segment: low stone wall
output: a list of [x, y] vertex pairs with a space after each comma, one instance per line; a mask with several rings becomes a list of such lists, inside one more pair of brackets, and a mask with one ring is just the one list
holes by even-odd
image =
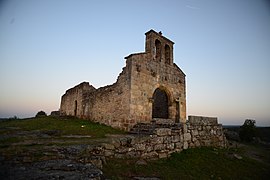
[[90, 152], [90, 154], [96, 156], [100, 156], [120, 158], [133, 158], [152, 159], [163, 158], [168, 157], [171, 153], [175, 152], [179, 152], [185, 149], [189, 148], [205, 146], [220, 147], [226, 147], [226, 139], [223, 132], [222, 125], [216, 123], [218, 122], [213, 118], [205, 118], [204, 116], [205, 122], [196, 122], [194, 119], [200, 119], [200, 117], [193, 117], [192, 116], [193, 120], [184, 124], [180, 124], [171, 126], [171, 128], [155, 128], [152, 134], [148, 135], [136, 134], [138, 135], [127, 135], [123, 137], [119, 138], [112, 138], [111, 142], [103, 144], [97, 147], [93, 148]]

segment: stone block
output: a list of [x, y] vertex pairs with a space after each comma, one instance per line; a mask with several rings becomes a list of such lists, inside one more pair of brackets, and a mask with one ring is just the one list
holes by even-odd
[[216, 135], [217, 133], [215, 130], [211, 129], [210, 132], [211, 135]]
[[192, 137], [192, 142], [198, 141], [197, 140], [197, 138], [196, 137]]
[[98, 168], [102, 169], [103, 167], [103, 161], [99, 158], [93, 158], [95, 159], [91, 159], [90, 162], [90, 163], [94, 165]]
[[191, 141], [191, 134], [189, 133], [185, 133], [184, 136], [184, 141]]
[[178, 142], [176, 143], [175, 144], [175, 148], [178, 149], [182, 149], [183, 147], [183, 143]]
[[105, 143], [107, 144], [103, 144], [105, 149], [110, 150], [116, 149], [115, 148], [113, 144], [109, 144]]
[[174, 135], [176, 136], [172, 136], [172, 141], [173, 143], [180, 142], [180, 136], [178, 135]]
[[221, 135], [221, 136], [218, 137], [219, 141], [226, 141], [224, 140], [225, 138], [225, 137]]
[[191, 148], [195, 147], [194, 143], [190, 142], [189, 144], [189, 148]]
[[116, 148], [120, 147], [121, 144], [120, 143], [119, 139], [112, 139], [111, 142], [112, 145]]
[[180, 137], [180, 142], [183, 142], [184, 138], [183, 134], [181, 134]]
[[152, 144], [148, 145], [147, 145], [145, 149], [146, 152], [150, 152], [154, 150], [154, 148]]
[[154, 150], [156, 151], [159, 150], [157, 151], [164, 150], [166, 149], [166, 146], [163, 144], [158, 144], [154, 146]]
[[169, 128], [159, 128], [155, 129], [155, 134], [159, 136], [164, 136], [171, 135], [171, 129]]
[[184, 149], [188, 149], [188, 142], [184, 141], [183, 148]]
[[165, 152], [160, 153], [158, 154], [159, 158], [167, 158], [168, 156], [169, 155]]
[[167, 144], [172, 142], [172, 137], [170, 136], [165, 136], [164, 139], [164, 143]]
[[199, 131], [199, 136], [205, 136], [207, 133], [203, 130], [201, 131]]
[[174, 121], [170, 119], [165, 119], [157, 118], [153, 118], [153, 119], [157, 125], [158, 124], [165, 125], [163, 124], [167, 125], [171, 125], [174, 124]]
[[199, 130], [192, 130], [192, 134], [193, 136], [197, 136], [199, 134], [198, 131]]
[[141, 158], [142, 157], [144, 159], [155, 159], [159, 157], [158, 153], [154, 151], [151, 152], [142, 154]]
[[129, 152], [125, 155], [129, 158], [136, 158], [140, 157], [140, 153], [137, 151], [131, 151]]
[[131, 138], [127, 137], [122, 137], [124, 138], [120, 138], [120, 143], [122, 146], [126, 146], [131, 143]]
[[186, 122], [184, 125], [183, 123], [183, 133], [187, 133], [187, 128], [188, 130]]
[[170, 143], [166, 145], [166, 148], [170, 150], [173, 150], [175, 148], [174, 143]]
[[96, 155], [100, 155], [103, 154], [104, 150], [104, 148], [100, 146], [97, 146], [93, 148], [92, 152], [89, 153]]
[[153, 137], [150, 142], [152, 143], [150, 144], [162, 144], [164, 142], [164, 138], [163, 137], [155, 136], [157, 137]]
[[200, 143], [197, 139], [197, 141], [194, 141], [194, 145], [197, 147], [200, 147]]
[[125, 147], [120, 147], [120, 148], [116, 150], [116, 152], [121, 153], [125, 153], [129, 151], [129, 148]]
[[134, 148], [139, 151], [144, 151], [145, 150], [145, 146], [147, 145], [144, 144], [136, 144], [135, 143]]

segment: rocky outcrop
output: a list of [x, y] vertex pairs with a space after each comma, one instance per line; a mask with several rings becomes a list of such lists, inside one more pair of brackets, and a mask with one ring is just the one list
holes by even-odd
[[60, 159], [55, 160], [50, 160], [38, 162], [31, 164], [22, 164], [18, 165], [10, 164], [1, 165], [1, 179], [38, 179], [80, 179], [84, 180], [88, 179], [97, 180], [101, 179], [103, 175], [102, 171], [92, 164], [90, 163], [86, 164], [80, 163], [70, 160]]

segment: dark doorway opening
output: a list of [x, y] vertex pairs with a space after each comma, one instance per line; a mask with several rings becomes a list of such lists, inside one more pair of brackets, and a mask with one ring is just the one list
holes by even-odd
[[74, 115], [75, 116], [77, 116], [77, 100], [75, 100]]
[[153, 97], [152, 115], [152, 118], [161, 118], [168, 119], [169, 114], [168, 111], [168, 97], [165, 91], [158, 88], [158, 89], [155, 90]]

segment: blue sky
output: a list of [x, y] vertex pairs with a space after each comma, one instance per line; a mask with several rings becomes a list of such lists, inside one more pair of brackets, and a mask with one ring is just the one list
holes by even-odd
[[187, 106], [188, 114], [193, 115], [218, 116], [220, 124], [243, 124], [244, 120], [248, 118], [256, 119], [257, 125], [270, 125], [270, 2], [261, 0], [177, 0], [173, 1], [145, 0], [128, 1], [83, 0], [8, 0], [0, 1], [0, 117], [10, 117], [15, 115], [22, 118], [34, 116], [39, 109], [48, 112], [59, 109], [61, 97], [67, 89], [72, 87], [83, 81], [88, 81], [96, 87], [112, 84], [125, 65], [124, 57], [132, 53], [144, 51], [145, 37], [144, 33], [151, 29], [162, 31], [163, 35], [175, 42], [174, 51], [174, 62], [187, 74]]

